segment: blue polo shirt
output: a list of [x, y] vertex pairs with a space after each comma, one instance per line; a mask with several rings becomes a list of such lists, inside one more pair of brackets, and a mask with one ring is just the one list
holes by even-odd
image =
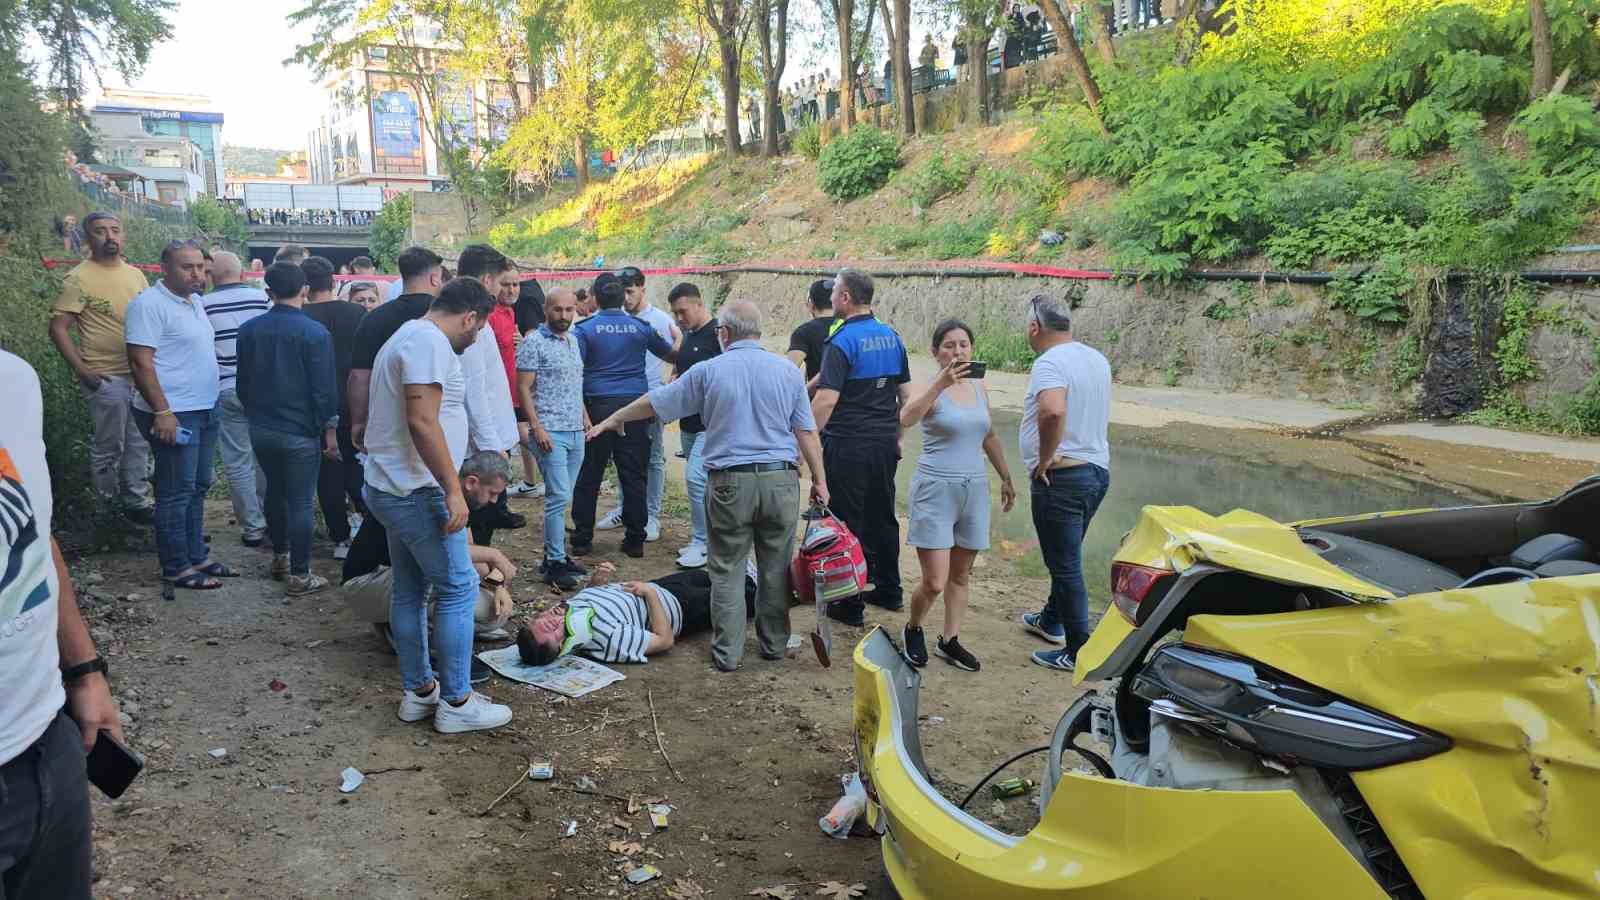
[[649, 323], [619, 308], [602, 310], [573, 326], [583, 364], [583, 393], [585, 397], [623, 397], [634, 399], [646, 393], [645, 355], [647, 351], [665, 359], [675, 358], [673, 346], [661, 337]]
[[909, 366], [905, 346], [895, 331], [868, 313], [850, 318], [836, 329], [824, 348], [819, 387], [839, 391], [839, 399], [823, 431], [825, 438], [895, 441], [899, 432], [899, 386], [910, 381]]

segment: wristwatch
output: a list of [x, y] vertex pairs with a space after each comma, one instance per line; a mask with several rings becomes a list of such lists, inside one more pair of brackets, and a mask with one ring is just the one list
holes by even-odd
[[97, 656], [91, 660], [68, 667], [62, 667], [62, 682], [69, 684], [84, 677], [97, 672], [108, 677], [108, 665], [102, 657]]

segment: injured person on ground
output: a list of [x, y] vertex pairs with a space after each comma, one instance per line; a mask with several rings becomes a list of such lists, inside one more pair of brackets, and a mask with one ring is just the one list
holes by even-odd
[[[543, 612], [518, 631], [517, 639], [521, 660], [531, 666], [546, 666], [565, 654], [578, 653], [598, 661], [616, 663], [645, 663], [648, 656], [668, 651], [681, 636], [711, 630], [711, 578], [701, 569], [681, 571], [646, 582], [609, 583], [615, 568], [611, 563], [601, 563], [592, 575], [590, 585], [571, 598]], [[756, 591], [756, 569], [747, 562], [744, 596], [746, 617], [753, 616]]]

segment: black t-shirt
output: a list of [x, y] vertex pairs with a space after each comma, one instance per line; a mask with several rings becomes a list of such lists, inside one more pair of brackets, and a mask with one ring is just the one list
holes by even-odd
[[545, 322], [544, 307], [545, 295], [541, 287], [535, 279], [527, 279], [522, 282], [523, 288], [514, 306], [516, 325], [519, 335], [525, 335]]
[[425, 316], [434, 297], [427, 294], [403, 294], [395, 299], [378, 307], [365, 315], [355, 333], [350, 368], [356, 370], [371, 370], [382, 347], [404, 323]]
[[[717, 325], [714, 318], [698, 329], [684, 333], [674, 366], [675, 375], [681, 376], [692, 366], [720, 355], [722, 351], [716, 332]], [[689, 433], [699, 433], [706, 430], [700, 415], [686, 416], [680, 422], [680, 430]]]
[[835, 317], [816, 317], [802, 324], [792, 332], [788, 351], [802, 351], [805, 355], [805, 376], [807, 381], [816, 376], [821, 368], [824, 348], [829, 336], [829, 331], [835, 321]]
[[363, 306], [352, 302], [338, 300], [304, 304], [303, 310], [309, 317], [323, 325], [332, 337], [336, 367], [337, 383], [340, 387], [341, 407], [346, 394], [344, 388], [350, 368], [357, 330], [367, 311]]

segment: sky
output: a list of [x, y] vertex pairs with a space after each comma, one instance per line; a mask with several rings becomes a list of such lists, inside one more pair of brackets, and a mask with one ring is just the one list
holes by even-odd
[[303, 66], [281, 64], [309, 35], [309, 26], [291, 30], [286, 21], [287, 14], [305, 4], [299, 0], [257, 0], [241, 5], [182, 0], [172, 17], [173, 37], [153, 50], [148, 67], [130, 84], [113, 72], [106, 72], [106, 86], [205, 95], [224, 116], [223, 137], [226, 144], [302, 151], [328, 102], [312, 73]]

